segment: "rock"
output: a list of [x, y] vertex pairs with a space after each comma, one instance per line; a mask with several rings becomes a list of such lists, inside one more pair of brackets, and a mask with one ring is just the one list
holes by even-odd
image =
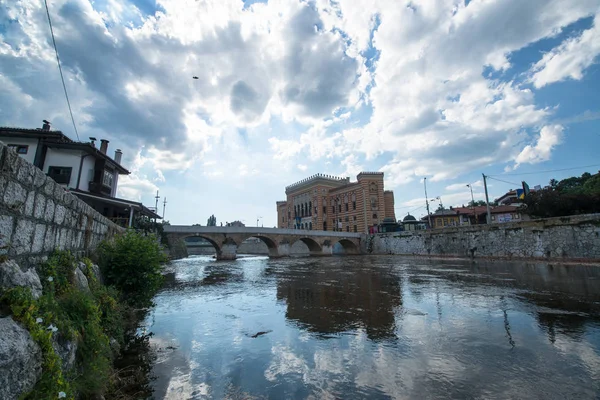
[[12, 260], [8, 260], [0, 264], [0, 289], [7, 289], [19, 286], [30, 288], [33, 297], [37, 299], [42, 293], [42, 286], [38, 275], [34, 268], [30, 268], [28, 271], [23, 272], [17, 263]]
[[109, 342], [111, 350], [112, 350], [113, 354], [120, 354], [121, 348], [120, 344], [116, 339], [112, 338], [110, 338]]
[[58, 334], [53, 336], [52, 341], [52, 346], [54, 350], [61, 360], [62, 362], [62, 368], [63, 372], [71, 371], [74, 366], [76, 359], [77, 343], [65, 339], [62, 335]]
[[17, 399], [21, 395], [30, 391], [34, 386], [41, 375], [42, 354], [40, 348], [32, 339], [29, 332], [16, 323], [10, 316], [5, 318], [0, 318], [0, 399]]
[[90, 292], [89, 284], [87, 279], [85, 275], [79, 268], [75, 268], [74, 275], [74, 284], [77, 289], [84, 292]]
[[96, 278], [99, 284], [104, 284], [104, 281], [99, 266], [95, 264], [92, 264], [92, 268], [91, 266], [92, 271]]

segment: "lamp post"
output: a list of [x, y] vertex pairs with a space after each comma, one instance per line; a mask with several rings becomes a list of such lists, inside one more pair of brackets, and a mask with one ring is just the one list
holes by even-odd
[[[429, 227], [430, 229], [432, 228], [431, 221], [431, 216], [429, 206], [429, 202], [427, 198], [428, 197], [427, 194], [426, 181], [426, 177], [424, 177], [424, 187], [425, 193], [426, 207], [428, 218]], [[363, 198], [364, 196], [364, 190], [363, 192]], [[366, 220], [366, 214], [365, 216], [365, 222]]]
[[472, 200], [471, 206], [472, 206], [473, 213], [475, 224], [477, 224], [477, 218], [475, 214], [475, 208], [473, 192], [471, 184], [467, 184], [466, 186], [470, 188], [470, 189]]

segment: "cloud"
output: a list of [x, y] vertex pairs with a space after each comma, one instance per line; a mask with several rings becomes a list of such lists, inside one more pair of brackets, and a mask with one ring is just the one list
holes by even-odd
[[524, 163], [535, 164], [549, 160], [553, 149], [559, 144], [561, 143], [562, 139], [563, 127], [560, 125], [551, 125], [549, 126], [544, 126], [541, 130], [536, 142], [534, 145], [527, 145], [515, 159], [516, 164], [515, 168], [519, 165]]
[[584, 70], [593, 64], [600, 53], [600, 14], [597, 13], [591, 28], [584, 31], [577, 37], [568, 39], [544, 55], [532, 68], [532, 75], [531, 80], [536, 88], [540, 88], [552, 83], [570, 79], [578, 80], [582, 79]]

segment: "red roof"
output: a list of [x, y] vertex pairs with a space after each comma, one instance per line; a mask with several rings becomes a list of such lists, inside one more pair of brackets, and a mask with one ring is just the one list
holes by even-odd
[[502, 213], [512, 213], [517, 211], [519, 207], [518, 206], [502, 205], [498, 206], [491, 209], [491, 213], [493, 214]]

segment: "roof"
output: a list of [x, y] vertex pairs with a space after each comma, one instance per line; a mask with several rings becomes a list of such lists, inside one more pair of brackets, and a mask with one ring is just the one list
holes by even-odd
[[90, 143], [80, 142], [71, 142], [49, 141], [44, 142], [51, 148], [56, 148], [76, 150], [84, 151], [95, 156], [106, 160], [115, 167], [120, 174], [130, 174], [130, 171], [122, 166], [109, 156], [101, 151]]
[[487, 212], [487, 207], [485, 206], [477, 206], [473, 207], [457, 207], [453, 209], [456, 210], [458, 214], [463, 215], [472, 215], [474, 214], [479, 215], [486, 214]]
[[74, 141], [62, 133], [62, 131], [45, 130], [40, 128], [32, 129], [8, 127], [0, 127], [0, 135], [25, 137], [45, 139], [45, 143], [50, 147], [84, 151], [95, 156], [106, 160], [113, 164], [120, 174], [130, 174], [130, 172], [105, 153], [103, 153], [89, 142], [78, 142]]
[[498, 206], [491, 209], [491, 213], [493, 214], [504, 213], [509, 213], [516, 212], [519, 208], [518, 206], [502, 205]]
[[403, 222], [411, 222], [416, 221], [416, 218], [413, 216], [409, 214], [408, 214], [403, 218]]
[[316, 174], [311, 176], [293, 184], [286, 187], [286, 194], [289, 194], [291, 192], [316, 183], [331, 184], [337, 186], [349, 183], [349, 178], [345, 178], [337, 177], [329, 175], [321, 174]]
[[78, 196], [90, 198], [96, 200], [110, 204], [117, 205], [125, 205], [130, 207], [141, 212], [141, 214], [147, 216], [151, 218], [162, 219], [162, 217], [141, 203], [129, 200], [112, 197], [108, 197], [102, 196], [97, 195], [86, 192], [79, 189], [72, 189], [69, 191]]

